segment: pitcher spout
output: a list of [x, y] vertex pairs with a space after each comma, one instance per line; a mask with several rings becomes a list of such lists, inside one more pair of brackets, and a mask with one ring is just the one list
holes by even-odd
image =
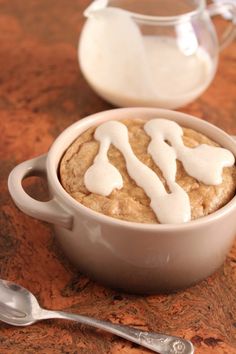
[[90, 17], [96, 12], [107, 7], [108, 3], [109, 0], [95, 0], [85, 9], [84, 13], [83, 13], [85, 17], [89, 18]]

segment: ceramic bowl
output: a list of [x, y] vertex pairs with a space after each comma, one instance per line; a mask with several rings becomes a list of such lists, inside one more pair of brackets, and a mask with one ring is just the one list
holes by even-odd
[[[91, 278], [110, 287], [127, 292], [145, 294], [171, 291], [187, 287], [207, 277], [223, 264], [225, 258], [233, 242], [236, 231], [236, 196], [228, 204], [212, 214], [202, 218], [182, 224], [144, 224], [119, 220], [96, 212], [82, 205], [72, 198], [63, 188], [58, 177], [58, 168], [61, 158], [65, 151], [78, 136], [90, 127], [109, 120], [115, 120], [139, 118], [144, 119], [163, 118], [175, 121], [181, 125], [201, 132], [232, 152], [236, 156], [236, 143], [231, 137], [221, 130], [205, 121], [183, 113], [166, 110], [150, 108], [123, 108], [97, 113], [78, 121], [62, 132], [52, 145], [48, 153], [22, 163], [14, 168], [9, 177], [8, 185], [10, 193], [17, 206], [25, 213], [33, 217], [54, 224], [55, 233], [65, 253], [81, 272], [85, 273]], [[46, 202], [37, 201], [29, 196], [22, 187], [22, 180], [28, 176], [37, 176], [46, 173], [51, 199]]]

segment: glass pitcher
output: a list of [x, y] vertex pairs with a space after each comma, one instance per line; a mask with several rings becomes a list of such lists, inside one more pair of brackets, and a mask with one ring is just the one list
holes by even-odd
[[[165, 0], [95, 0], [84, 12], [87, 19], [82, 31], [79, 44], [79, 60], [82, 73], [95, 92], [103, 98], [116, 106], [149, 106], [173, 109], [186, 105], [202, 94], [210, 84], [214, 77], [217, 67], [219, 51], [230, 43], [235, 36], [236, 8], [232, 3], [223, 2], [206, 6], [205, 0], [185, 0], [181, 1]], [[231, 14], [232, 20], [219, 42], [216, 33], [211, 16], [222, 14], [226, 11]]]

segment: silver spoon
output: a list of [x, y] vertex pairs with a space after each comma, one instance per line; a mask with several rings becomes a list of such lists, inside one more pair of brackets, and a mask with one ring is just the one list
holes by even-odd
[[54, 318], [72, 320], [84, 324], [95, 327], [114, 334], [152, 350], [161, 354], [194, 354], [194, 349], [192, 343], [179, 337], [170, 336], [151, 332], [142, 331], [138, 329], [122, 325], [117, 325], [110, 322], [99, 320], [84, 316], [58, 311], [51, 311], [41, 308], [35, 296], [26, 289], [14, 283], [0, 279], [0, 320], [11, 325], [20, 326], [25, 326], [30, 325], [40, 320]]

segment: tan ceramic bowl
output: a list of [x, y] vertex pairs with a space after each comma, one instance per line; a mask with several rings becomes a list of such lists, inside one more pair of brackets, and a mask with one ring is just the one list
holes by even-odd
[[[90, 127], [108, 120], [115, 120], [135, 118], [150, 119], [159, 117], [173, 120], [184, 126], [192, 128], [203, 133], [231, 151], [236, 155], [236, 142], [227, 134], [213, 125], [192, 116], [172, 111], [147, 108], [126, 108], [107, 111], [92, 115], [75, 123], [64, 131], [55, 141], [47, 154], [25, 162], [14, 168], [9, 177], [9, 191], [16, 204], [22, 211], [31, 216], [54, 224], [56, 235], [67, 256], [78, 266], [79, 270], [85, 273], [95, 280], [114, 288], [133, 293], [154, 293], [174, 290], [189, 286], [207, 277], [221, 266], [233, 242], [236, 231], [236, 196], [228, 204], [213, 214], [185, 224], [171, 225], [163, 225], [143, 224], [115, 219], [93, 211], [74, 200], [63, 188], [58, 178], [58, 168], [61, 157], [70, 144], [83, 132]], [[48, 185], [52, 199], [47, 202], [41, 202], [31, 198], [22, 188], [22, 180], [30, 175], [39, 175], [43, 173], [47, 175]]]

